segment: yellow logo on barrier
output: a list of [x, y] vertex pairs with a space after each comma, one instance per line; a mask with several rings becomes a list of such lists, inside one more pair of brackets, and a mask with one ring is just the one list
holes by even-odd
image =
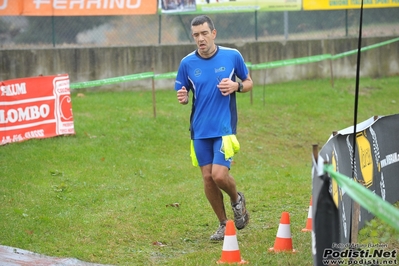
[[[338, 185], [335, 179], [332, 178], [332, 192], [333, 200], [336, 206], [338, 207], [339, 193]], [[337, 171], [337, 163], [334, 152], [332, 154], [332, 164], [334, 171]]]
[[371, 147], [370, 143], [366, 137], [366, 132], [364, 131], [357, 134], [356, 137], [359, 155], [360, 167], [365, 186], [370, 187], [373, 183], [373, 161]]

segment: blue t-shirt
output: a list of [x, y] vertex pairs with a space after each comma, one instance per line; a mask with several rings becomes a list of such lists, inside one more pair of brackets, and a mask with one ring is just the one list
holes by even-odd
[[216, 52], [211, 58], [202, 58], [197, 51], [192, 52], [182, 59], [177, 74], [175, 85], [175, 90], [179, 90], [184, 86], [192, 95], [192, 107], [190, 119], [190, 124], [191, 138], [196, 139], [213, 138], [232, 134], [236, 134], [237, 122], [236, 92], [227, 96], [223, 96], [217, 86], [222, 78], [228, 78], [235, 81], [237, 75], [241, 80], [245, 80], [248, 76], [248, 71], [243, 58], [239, 51], [235, 49], [219, 46]]

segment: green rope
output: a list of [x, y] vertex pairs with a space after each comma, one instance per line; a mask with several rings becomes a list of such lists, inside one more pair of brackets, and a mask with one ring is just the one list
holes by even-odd
[[[274, 68], [295, 65], [311, 63], [318, 62], [330, 59], [333, 60], [354, 54], [358, 52], [358, 49], [354, 50], [335, 55], [327, 54], [318, 55], [306, 57], [283, 60], [276, 61], [263, 63], [258, 64], [246, 63], [247, 67], [253, 70], [257, 70]], [[160, 74], [155, 74], [152, 72], [146, 72], [142, 73], [124, 76], [105, 79], [92, 81], [73, 83], [70, 84], [70, 89], [75, 89], [93, 87], [112, 84], [117, 83], [130, 81], [150, 78], [154, 78], [155, 80], [166, 79], [171, 79], [176, 78], [177, 72], [172, 72]], [[376, 44], [361, 48], [361, 51], [364, 51], [382, 46], [387, 45], [394, 42], [399, 41], [399, 37], [391, 40], [386, 41]]]
[[70, 85], [70, 89], [75, 89], [92, 87], [106, 85], [117, 83], [130, 81], [144, 79], [155, 77], [153, 72], [144, 72], [146, 73], [135, 74], [124, 76], [105, 79], [99, 80], [91, 81], [76, 83], [71, 83]]
[[372, 213], [377, 217], [384, 221], [390, 225], [398, 231], [399, 231], [399, 209], [372, 192], [368, 189], [354, 180], [344, 175], [334, 171], [332, 165], [324, 165], [324, 171], [330, 174], [330, 175], [347, 194], [360, 205], [364, 208]]

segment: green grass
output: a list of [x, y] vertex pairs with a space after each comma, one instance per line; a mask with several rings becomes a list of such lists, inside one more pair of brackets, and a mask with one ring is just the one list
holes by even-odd
[[[78, 97], [74, 90], [72, 99], [76, 135], [15, 143], [0, 147], [0, 244], [24, 249], [51, 256], [72, 257], [85, 261], [118, 265], [214, 265], [221, 255], [222, 243], [209, 243], [209, 236], [217, 229], [217, 221], [204, 195], [199, 168], [192, 167], [189, 155], [189, 133], [188, 129], [190, 106], [179, 106], [173, 90], [157, 91], [157, 118], [153, 117], [151, 91], [118, 92], [82, 91], [86, 97]], [[345, 128], [353, 124], [355, 80], [336, 79], [334, 89], [326, 79], [295, 82], [254, 87], [252, 105], [249, 94], [238, 95], [239, 121], [238, 136], [242, 150], [236, 155], [231, 171], [236, 180], [238, 188], [245, 193], [252, 220], [247, 229], [236, 231], [242, 258], [254, 265], [312, 265], [311, 235], [300, 231], [305, 227], [311, 192], [311, 160], [312, 144], [324, 145], [332, 131]], [[372, 116], [398, 113], [399, 77], [380, 79], [361, 79], [358, 122], [364, 121]], [[290, 212], [292, 238], [297, 254], [269, 253], [268, 248], [273, 247], [282, 211]], [[233, 217], [230, 208], [226, 205], [228, 216]], [[171, 203], [179, 203], [179, 207], [171, 207]]]

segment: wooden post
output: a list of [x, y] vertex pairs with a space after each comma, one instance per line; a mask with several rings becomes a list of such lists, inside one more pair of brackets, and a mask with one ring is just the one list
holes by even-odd
[[330, 61], [330, 71], [331, 81], [330, 81], [333, 88], [334, 88], [334, 81], [333, 68], [332, 59], [328, 60]]
[[[253, 89], [251, 89], [250, 92], [250, 104], [253, 105]], [[252, 72], [250, 67], [249, 71], [251, 78], [252, 76]]]
[[265, 93], [266, 81], [267, 73], [267, 69], [265, 69], [265, 73], [263, 87], [263, 106], [265, 106], [265, 97], [266, 91]]
[[358, 243], [359, 222], [360, 208], [360, 206], [356, 201], [352, 200], [352, 207], [351, 232], [351, 243], [356, 244]]
[[312, 147], [313, 149], [312, 150], [314, 159], [317, 164], [318, 158], [318, 144], [313, 144]]
[[[156, 101], [155, 86], [155, 72], [152, 78], [152, 94], [153, 110], [153, 115], [155, 119], [156, 117]], [[154, 71], [154, 68], [152, 68], [152, 71]]]

